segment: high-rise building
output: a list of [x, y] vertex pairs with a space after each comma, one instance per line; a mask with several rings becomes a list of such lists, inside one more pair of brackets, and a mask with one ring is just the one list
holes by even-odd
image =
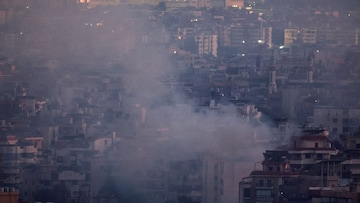
[[195, 36], [195, 41], [198, 45], [198, 54], [201, 56], [206, 55], [210, 55], [216, 57], [217, 57], [217, 50], [218, 46], [217, 41], [217, 35], [213, 34], [208, 34], [202, 33], [199, 35]]
[[299, 33], [298, 29], [285, 29], [284, 32], [284, 45], [287, 46], [295, 42], [298, 38]]
[[21, 155], [22, 151], [21, 147], [17, 143], [18, 139], [14, 136], [8, 136], [7, 139], [6, 143], [0, 145], [0, 152], [2, 161], [1, 162], [1, 185], [5, 187], [18, 187], [21, 182], [20, 176], [21, 162]]
[[215, 157], [211, 155], [206, 155], [198, 154], [197, 156], [186, 158], [188, 159], [170, 161], [169, 165], [168, 180], [168, 196], [167, 194], [168, 201], [172, 201], [177, 202], [178, 198], [189, 199], [195, 202], [199, 202], [216, 203], [220, 202], [221, 196], [224, 192], [223, 167], [223, 162]]
[[262, 27], [261, 37], [258, 41], [258, 43], [260, 43], [265, 44], [268, 48], [272, 48], [272, 27]]
[[358, 28], [350, 29], [336, 29], [308, 28], [304, 28], [300, 29], [296, 28], [289, 28], [284, 30], [284, 46], [290, 45], [296, 43], [312, 44], [321, 43], [325, 43], [331, 45], [345, 45], [349, 46], [354, 45], [358, 45], [360, 37]]

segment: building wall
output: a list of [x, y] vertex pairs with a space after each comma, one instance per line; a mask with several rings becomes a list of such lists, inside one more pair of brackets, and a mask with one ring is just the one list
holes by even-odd
[[287, 87], [289, 88], [284, 88], [282, 91], [282, 110], [286, 116], [290, 119], [296, 119], [296, 104], [300, 97], [301, 91], [299, 88], [293, 87]]
[[19, 196], [19, 192], [15, 191], [11, 192], [0, 192], [0, 202], [3, 203], [18, 203]]
[[299, 33], [298, 29], [285, 29], [284, 32], [284, 45], [287, 46], [293, 44], [298, 38]]
[[302, 37], [303, 43], [309, 44], [313, 44], [317, 42], [317, 30], [315, 29], [304, 29], [302, 32]]
[[21, 159], [21, 155], [22, 151], [20, 146], [14, 145], [1, 145], [0, 148], [1, 160], [2, 158], [1, 166], [1, 170], [2, 186], [13, 187], [17, 187], [20, 182], [19, 176], [20, 176]]
[[330, 148], [331, 146], [332, 145], [328, 142], [321, 140], [315, 141], [305, 140], [299, 143], [297, 143], [297, 147], [302, 148]]
[[21, 173], [21, 177], [22, 183], [19, 189], [20, 191], [20, 196], [23, 201], [29, 201], [27, 202], [33, 201], [35, 197], [33, 196], [39, 191], [40, 185], [40, 181], [41, 171], [34, 167], [28, 167], [30, 168], [26, 168], [22, 169]]
[[88, 2], [90, 6], [115, 6], [119, 4], [121, 2], [118, 0], [87, 0], [87, 4]]
[[262, 30], [262, 37], [261, 40], [263, 41], [259, 43], [263, 43], [266, 44], [268, 48], [272, 48], [272, 27], [263, 27]]
[[251, 172], [253, 163], [246, 162], [228, 161], [224, 161], [224, 165], [223, 182], [223, 194], [221, 197], [221, 203], [237, 203], [239, 202], [238, 189], [239, 189], [238, 185], [241, 180], [248, 175], [249, 172]]
[[358, 127], [358, 123], [360, 120], [360, 109], [356, 108], [338, 108], [323, 106], [315, 106], [314, 111], [313, 126], [323, 127], [329, 130], [332, 135], [347, 134], [355, 133]]
[[244, 47], [246, 42], [246, 30], [244, 26], [242, 25], [232, 25], [230, 28], [230, 41], [231, 45], [229, 46], [236, 47]]
[[247, 47], [255, 47], [259, 44], [259, 40], [263, 40], [263, 34], [262, 23], [258, 22], [254, 23], [251, 23], [248, 25], [246, 35], [247, 35], [246, 44]]
[[[230, 184], [229, 178], [224, 178], [225, 170], [223, 161], [216, 158], [210, 155], [196, 155], [187, 159], [170, 161], [168, 175], [168, 187], [167, 194], [168, 200], [176, 202], [178, 197], [184, 196], [190, 198], [195, 202], [218, 203], [228, 202], [227, 199], [222, 199], [225, 192], [225, 185]], [[236, 181], [236, 174], [226, 174], [234, 178], [232, 181]], [[233, 168], [234, 173], [237, 173], [236, 168]], [[237, 202], [237, 197], [235, 201], [233, 200], [229, 202]], [[235, 188], [237, 187], [237, 183], [232, 183], [235, 184]]]
[[166, 6], [171, 9], [173, 8], [190, 7], [200, 8], [205, 7], [205, 0], [187, 0], [183, 1], [175, 0], [170, 0], [166, 1]]
[[225, 7], [231, 7], [240, 8], [244, 8], [244, 1], [242, 0], [225, 0]]
[[220, 161], [213, 157], [209, 156], [204, 158], [203, 175], [204, 179], [203, 180], [203, 186], [204, 190], [203, 191], [203, 198], [202, 202], [213, 203], [218, 203], [220, 200], [220, 195], [223, 194], [223, 180], [222, 176], [223, 172], [223, 165]]
[[102, 152], [104, 151], [113, 144], [113, 138], [99, 138], [95, 140], [94, 141], [93, 150], [94, 150]]
[[85, 173], [79, 173], [72, 171], [63, 171], [58, 174], [58, 180], [62, 181], [63, 180], [71, 181], [76, 180], [85, 180]]
[[229, 47], [231, 44], [231, 37], [230, 39], [231, 30], [229, 26], [221, 26], [219, 30], [219, 46], [224, 47]]
[[206, 34], [202, 33], [202, 34], [196, 36], [194, 41], [198, 43], [198, 54], [202, 56], [203, 55], [211, 55], [215, 57], [217, 57], [217, 47], [218, 49], [217, 40], [217, 35], [211, 34]]
[[288, 28], [284, 30], [284, 46], [290, 45], [296, 42], [308, 44], [322, 43], [326, 43], [332, 45], [339, 45], [337, 44], [346, 45], [358, 45], [359, 41], [359, 29], [334, 29], [308, 28], [298, 29]]

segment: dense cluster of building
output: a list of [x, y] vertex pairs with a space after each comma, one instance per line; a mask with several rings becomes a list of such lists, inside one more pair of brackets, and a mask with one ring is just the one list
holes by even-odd
[[353, 203], [359, 201], [360, 105], [360, 28], [358, 24], [360, 17], [360, 6], [355, 2], [327, 2], [328, 6], [315, 2], [299, 5], [287, 3], [280, 0], [245, 2], [241, 0], [144, 0], [138, 1], [116, 0], [50, 0], [45, 2], [36, 0], [3, 0], [0, 4], [0, 202], [57, 202], [98, 203], [103, 202], [196, 203], [243, 203], [336, 202]]
[[259, 201], [266, 202], [359, 202], [358, 162], [359, 164], [358, 156], [359, 150], [356, 145], [359, 135], [344, 136], [340, 139], [335, 141], [330, 141], [326, 130], [317, 130], [306, 130], [299, 136], [294, 136], [289, 145], [273, 150], [266, 150], [262, 164], [262, 170], [254, 168], [249, 177], [244, 178], [240, 183], [240, 202], [255, 202]]

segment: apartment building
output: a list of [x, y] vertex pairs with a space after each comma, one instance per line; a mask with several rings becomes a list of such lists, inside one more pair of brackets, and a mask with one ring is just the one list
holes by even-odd
[[263, 168], [262, 170], [255, 170], [256, 163], [254, 163], [254, 171], [251, 172], [249, 177], [243, 178], [239, 185], [239, 203], [253, 203], [257, 202], [276, 203], [280, 202], [280, 195], [282, 195], [281, 186], [293, 180], [297, 180], [299, 177], [299, 173], [290, 171], [290, 167], [287, 158], [288, 154], [287, 151], [281, 150], [275, 150], [271, 151], [266, 151], [264, 154], [264, 161], [262, 162]]
[[[2, 186], [11, 187], [18, 187], [18, 186], [21, 182], [20, 176], [21, 164], [21, 151], [22, 151], [20, 146], [16, 144], [9, 144], [5, 143], [5, 144], [0, 145], [0, 152], [2, 161], [1, 162], [1, 184]], [[7, 139], [15, 139], [11, 137]]]
[[235, 47], [240, 48], [245, 47], [245, 45], [247, 38], [246, 33], [247, 31], [245, 26], [241, 24], [235, 24], [230, 26], [230, 32], [228, 37], [230, 38], [230, 45], [231, 47]]
[[19, 201], [19, 191], [18, 191], [13, 188], [1, 187], [0, 190], [0, 202], [13, 203], [18, 203]]
[[169, 165], [168, 180], [168, 200], [176, 202], [178, 198], [184, 197], [189, 198], [194, 202], [198, 202], [217, 203], [221, 202], [221, 197], [224, 193], [224, 187], [223, 172], [224, 168], [223, 164], [221, 160], [213, 156], [204, 154], [199, 154], [191, 158], [186, 159], [182, 160], [178, 160], [170, 161]]
[[288, 28], [290, 29], [285, 29], [284, 32], [284, 45], [287, 46], [291, 45], [292, 44], [297, 40], [300, 33], [301, 32], [297, 29], [292, 29]]
[[360, 175], [360, 132], [358, 131], [359, 132], [349, 135], [344, 135], [340, 136], [340, 140], [341, 140], [343, 144], [345, 149], [344, 153], [346, 157], [346, 160], [345, 160], [341, 163], [342, 167], [342, 174], [341, 172], [342, 177], [341, 178], [345, 180], [349, 183], [348, 186], [348, 190], [350, 191], [359, 193], [360, 191], [360, 183], [359, 179]]
[[[264, 159], [261, 163], [262, 167], [261, 171], [256, 169], [256, 163], [254, 163], [254, 171], [250, 173], [249, 177], [243, 178], [239, 185], [239, 203], [246, 203], [264, 202], [269, 203], [282, 203], [294, 201], [310, 203], [318, 201], [319, 197], [332, 197], [323, 193], [324, 190], [336, 193], [341, 190], [349, 190], [338, 183], [342, 182], [342, 162], [344, 159], [339, 156], [339, 151], [332, 146], [332, 142], [328, 139], [328, 132], [323, 129], [307, 129], [297, 136], [293, 136], [288, 146], [273, 150], [267, 150], [264, 154]], [[335, 197], [341, 199], [345, 202], [350, 202], [357, 198], [352, 195], [340, 195]]]
[[316, 28], [286, 28], [284, 31], [284, 45], [287, 46], [296, 43], [312, 44], [321, 43], [325, 43], [331, 45], [345, 45], [349, 46], [354, 45], [358, 45], [360, 36], [359, 33], [359, 28], [347, 29], [330, 29], [324, 28], [326, 29]]
[[320, 160], [330, 160], [331, 156], [337, 155], [338, 151], [333, 147], [331, 142], [328, 137], [328, 133], [327, 130], [319, 129], [315, 129], [313, 130], [306, 130], [302, 136], [294, 136], [291, 140], [290, 148], [288, 149], [289, 157], [289, 162], [291, 166], [293, 171], [300, 171], [311, 166], [315, 164]]
[[244, 1], [242, 0], [225, 0], [225, 7], [230, 7], [237, 8], [241, 9], [244, 8]]
[[272, 27], [264, 27], [261, 21], [255, 21], [248, 23], [234, 23], [230, 25], [226, 26], [222, 26], [220, 30], [220, 46], [226, 47], [245, 48], [253, 48], [259, 45], [264, 44], [269, 47], [273, 46], [272, 45]]
[[349, 134], [357, 132], [359, 127], [360, 117], [360, 109], [356, 107], [349, 107], [339, 108], [331, 106], [317, 105], [314, 108], [313, 121], [312, 125], [322, 127], [328, 129], [331, 134], [335, 136], [342, 134]]
[[1, 174], [1, 182], [3, 186], [10, 187], [17, 187], [21, 183], [20, 174], [22, 168], [27, 165], [34, 164], [38, 163], [39, 161], [38, 157], [41, 146], [37, 146], [36, 143], [32, 142], [30, 138], [28, 141], [19, 140], [16, 136], [11, 135], [6, 137], [6, 140], [1, 143], [0, 148], [0, 152], [2, 161], [1, 164], [2, 173]]
[[202, 33], [200, 34], [195, 36], [195, 41], [198, 45], [198, 53], [200, 56], [209, 55], [214, 56], [212, 57], [217, 57], [217, 52], [218, 46], [217, 35], [215, 34], [208, 34]]

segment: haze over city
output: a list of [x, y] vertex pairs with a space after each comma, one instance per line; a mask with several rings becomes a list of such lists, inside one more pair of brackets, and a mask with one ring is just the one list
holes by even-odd
[[360, 152], [360, 2], [356, 0], [289, 0], [257, 0], [253, 1], [235, 0], [133, 0], [0, 0], [0, 203], [31, 203], [36, 202], [77, 203], [301, 203], [360, 202]]

